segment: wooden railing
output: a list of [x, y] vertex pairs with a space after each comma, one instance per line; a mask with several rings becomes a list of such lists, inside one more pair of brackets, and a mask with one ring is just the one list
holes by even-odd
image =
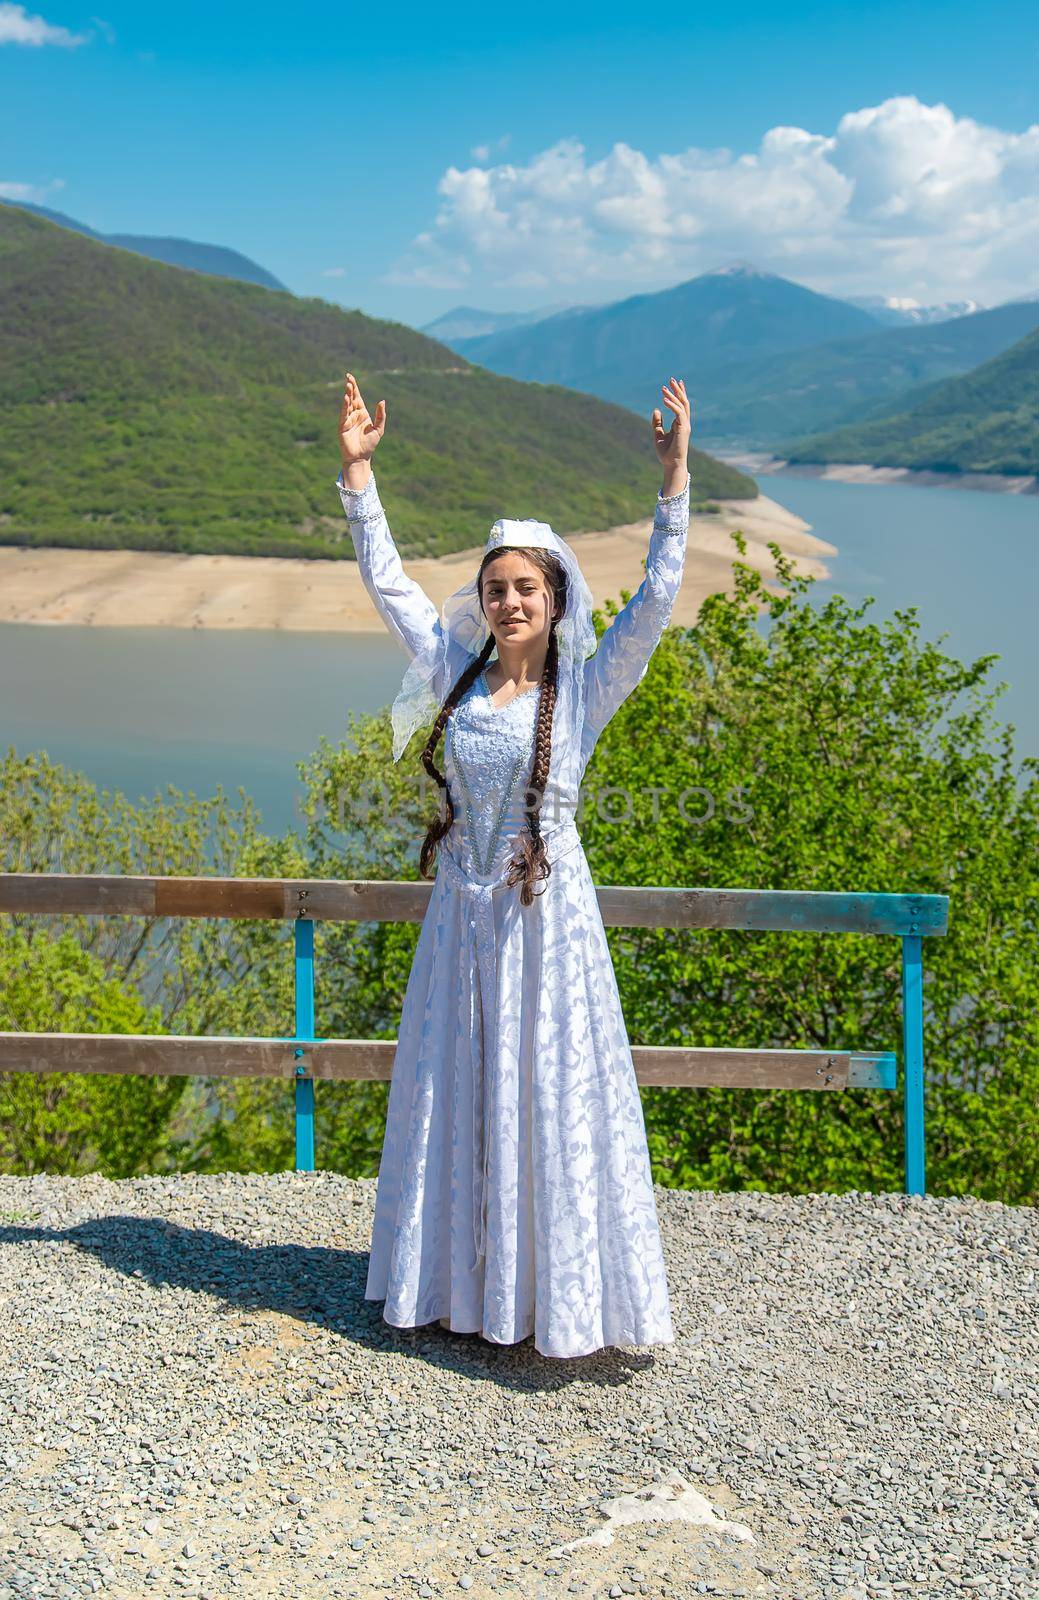
[[[433, 887], [427, 882], [192, 878], [24, 873], [0, 874], [0, 914], [124, 916], [155, 918], [293, 919], [295, 926], [295, 1034], [287, 1038], [260, 1038], [0, 1032], [0, 1071], [111, 1073], [162, 1075], [288, 1077], [296, 1081], [296, 1170], [314, 1171], [314, 1083], [320, 1079], [390, 1079], [396, 1042], [314, 1038], [314, 927], [316, 921], [422, 921]], [[895, 936], [901, 940], [905, 1188], [909, 1194], [925, 1193], [922, 941], [947, 932], [948, 897], [940, 895], [622, 887], [600, 887], [596, 893], [606, 925], [769, 931], [838, 932]], [[898, 1066], [895, 1052], [634, 1046], [632, 1052], [640, 1085], [831, 1090], [898, 1088]]]

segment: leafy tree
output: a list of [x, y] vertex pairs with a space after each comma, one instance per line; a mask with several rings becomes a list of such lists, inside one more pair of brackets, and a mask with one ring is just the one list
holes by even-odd
[[[0, 1073], [0, 1168], [9, 1173], [55, 1172], [69, 1174], [98, 1170], [112, 1179], [150, 1170], [165, 1146], [169, 1117], [184, 1087], [184, 1080], [149, 1076]], [[136, 994], [105, 974], [100, 960], [86, 951], [70, 932], [53, 938], [38, 931], [33, 939], [16, 930], [0, 934], [0, 1026], [5, 1031], [149, 1034], [160, 1031], [158, 1007], [145, 1008]]]
[[[2, 1026], [40, 1031], [125, 1031], [197, 1035], [292, 1034], [291, 928], [265, 922], [125, 916], [35, 915], [19, 913], [0, 918], [0, 937], [8, 954], [0, 975], [0, 1009], [16, 1019]], [[292, 841], [262, 840], [254, 807], [240, 789], [241, 811], [235, 815], [222, 791], [206, 802], [180, 795], [173, 787], [136, 806], [120, 793], [109, 794], [36, 751], [21, 757], [11, 745], [0, 763], [0, 871], [249, 877], [261, 855], [275, 876], [298, 874], [305, 865]], [[135, 1146], [140, 1170], [173, 1170], [190, 1165], [211, 1135], [220, 1150], [219, 1120], [225, 1092], [223, 1079], [126, 1079], [120, 1092], [104, 1074], [112, 1095], [131, 1094], [135, 1081], [149, 1086], [157, 1117], [164, 1106], [168, 1124], [166, 1141], [150, 1145], [142, 1135]], [[52, 1107], [50, 1131], [57, 1146], [58, 1104], [66, 1104], [70, 1121], [82, 1120], [96, 1099], [54, 1100], [56, 1075], [0, 1074], [10, 1105]], [[242, 1126], [233, 1147], [239, 1166], [262, 1166], [273, 1141], [267, 1119], [244, 1115], [252, 1083], [244, 1085]], [[75, 999], [48, 1012], [42, 1000], [34, 1011], [25, 997], [66, 966]], [[101, 1019], [120, 1015], [115, 996], [124, 995], [127, 1018], [138, 1005], [146, 1026], [109, 1027]], [[273, 1142], [278, 1164], [284, 1165], [285, 1136], [281, 1125]], [[71, 965], [72, 941], [83, 952], [84, 966]], [[95, 1128], [93, 1145], [101, 1152], [105, 1133]], [[58, 1153], [46, 1170], [63, 1170]]]
[[[585, 805], [582, 832], [598, 883], [939, 893], [950, 895], [949, 936], [924, 940], [928, 1189], [933, 1192], [1033, 1203], [1039, 1188], [1038, 762], [1029, 758], [1014, 772], [1013, 726], [997, 729], [985, 680], [995, 656], [963, 665], [920, 639], [915, 607], [880, 625], [836, 595], [820, 607], [773, 544], [783, 597], [767, 592], [760, 575], [736, 560], [734, 595], [711, 595], [692, 630], [669, 630], [641, 686], [607, 727], [594, 754], [588, 789], [622, 786], [633, 795], [632, 821], [618, 826], [615, 795]], [[901, 1050], [899, 941], [875, 936], [610, 929], [630, 1037], [644, 1044]], [[795, 1191], [894, 1190], [904, 1184], [902, 1097], [883, 1090], [841, 1094], [652, 1088], [643, 1092], [656, 1180], [685, 1187]]]

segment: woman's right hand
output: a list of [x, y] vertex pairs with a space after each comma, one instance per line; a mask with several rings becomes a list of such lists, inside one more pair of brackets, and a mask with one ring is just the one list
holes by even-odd
[[347, 372], [344, 385], [344, 394], [339, 423], [339, 439], [344, 470], [355, 463], [369, 461], [383, 435], [386, 424], [386, 401], [380, 400], [373, 420], [365, 404], [353, 375]]

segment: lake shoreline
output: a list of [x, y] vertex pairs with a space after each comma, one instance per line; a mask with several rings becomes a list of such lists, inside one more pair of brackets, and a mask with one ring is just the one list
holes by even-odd
[[[0, 546], [0, 622], [37, 625], [384, 633], [384, 626], [363, 585], [355, 562], [52, 547]], [[678, 625], [692, 626], [707, 594], [732, 590], [732, 561], [739, 558], [763, 574], [770, 589], [778, 589], [768, 541], [774, 541], [799, 571], [820, 579], [830, 576], [825, 558], [838, 554], [835, 546], [810, 534], [808, 523], [765, 495], [752, 500], [719, 501], [720, 512], [692, 515], [684, 581], [671, 619]], [[652, 523], [649, 517], [633, 524], [570, 536], [567, 541], [578, 558], [597, 606], [639, 586]], [[443, 557], [405, 559], [405, 570], [438, 605], [474, 572], [484, 551], [482, 546]], [[736, 528], [747, 538], [747, 554], [741, 558], [729, 535]]]
[[1039, 494], [1039, 478], [1034, 475], [1015, 476], [989, 473], [949, 472], [901, 467], [887, 467], [861, 463], [798, 463], [756, 452], [724, 453], [716, 450], [711, 452], [720, 460], [756, 476], [760, 475], [793, 478], [806, 478], [866, 485], [898, 484], [915, 487], [933, 487], [980, 492], [1025, 495]]

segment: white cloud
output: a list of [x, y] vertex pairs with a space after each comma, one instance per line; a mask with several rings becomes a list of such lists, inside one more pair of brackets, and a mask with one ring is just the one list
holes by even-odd
[[323, 269], [321, 275], [326, 277], [337, 278], [345, 276], [347, 268], [341, 266], [335, 266], [325, 269]]
[[0, 5], [0, 45], [10, 43], [31, 46], [55, 45], [65, 47], [75, 47], [88, 42], [88, 36], [74, 34], [62, 27], [49, 24], [41, 16], [28, 14], [24, 6], [3, 1]]
[[472, 153], [483, 165], [446, 169], [438, 184], [439, 210], [387, 278], [390, 282], [428, 287], [549, 290], [584, 299], [590, 285], [599, 299], [666, 286], [739, 257], [837, 294], [884, 292], [931, 302], [974, 295], [989, 303], [1039, 289], [1039, 123], [1018, 134], [956, 116], [945, 104], [927, 105], [911, 95], [846, 113], [829, 134], [783, 125], [769, 130], [752, 153], [693, 147], [652, 157], [622, 142], [592, 162], [578, 139], [564, 138], [525, 162], [487, 165], [493, 147], [478, 145]]
[[0, 200], [24, 201], [36, 204], [44, 204], [53, 191], [64, 188], [64, 180], [56, 179], [45, 185], [35, 185], [18, 182], [0, 182]]

